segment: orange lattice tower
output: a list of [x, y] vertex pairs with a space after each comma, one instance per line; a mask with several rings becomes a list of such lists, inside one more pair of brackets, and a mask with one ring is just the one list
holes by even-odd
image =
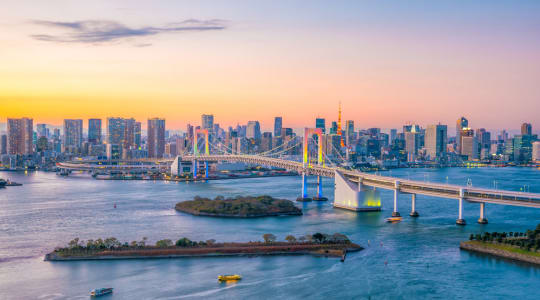
[[341, 124], [341, 102], [339, 102], [338, 120], [338, 124], [337, 133], [340, 137], [340, 143], [341, 147], [344, 147], [345, 145], [342, 133]]

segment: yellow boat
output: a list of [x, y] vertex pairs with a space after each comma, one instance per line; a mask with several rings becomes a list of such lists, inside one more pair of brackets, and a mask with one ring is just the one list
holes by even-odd
[[228, 281], [239, 280], [243, 278], [239, 275], [235, 274], [233, 275], [219, 275], [218, 277], [218, 281]]
[[385, 221], [393, 223], [402, 221], [402, 217], [390, 217], [385, 219], [387, 220]]

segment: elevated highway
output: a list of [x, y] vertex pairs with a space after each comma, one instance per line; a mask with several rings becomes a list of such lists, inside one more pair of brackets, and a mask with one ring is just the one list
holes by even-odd
[[[394, 190], [394, 215], [399, 215], [397, 208], [397, 199], [399, 194], [412, 194], [413, 209], [410, 215], [417, 214], [414, 207], [416, 195], [422, 195], [454, 199], [459, 200], [459, 215], [458, 224], [464, 221], [462, 217], [462, 201], [481, 203], [480, 221], [487, 222], [484, 216], [484, 203], [540, 208], [540, 194], [493, 189], [475, 188], [477, 187], [455, 185], [409, 180], [393, 177], [376, 175], [343, 168], [316, 164], [310, 165], [300, 162], [255, 155], [202, 155], [194, 156], [182, 156], [182, 161], [203, 162], [235, 162], [281, 168], [298, 172], [300, 174], [335, 178], [337, 171], [350, 181], [358, 184], [360, 190], [363, 186], [379, 189]], [[95, 170], [101, 168], [112, 168], [116, 170], [161, 170], [163, 166], [171, 163], [173, 159], [162, 159], [160, 160], [118, 161], [113, 165], [98, 165], [101, 161], [79, 161], [59, 163], [57, 167], [72, 170]]]

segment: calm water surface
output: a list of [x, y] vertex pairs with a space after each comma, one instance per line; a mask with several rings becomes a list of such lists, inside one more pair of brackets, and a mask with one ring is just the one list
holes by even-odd
[[[463, 252], [458, 249], [459, 241], [468, 239], [469, 234], [484, 231], [516, 231], [535, 227], [540, 221], [540, 209], [486, 205], [488, 225], [476, 224], [480, 205], [469, 203], [464, 204], [464, 215], [469, 224], [465, 227], [455, 226], [458, 210], [457, 200], [417, 196], [418, 219], [409, 218], [410, 196], [400, 195], [399, 210], [405, 217], [403, 222], [389, 225], [383, 221], [392, 211], [392, 192], [382, 192], [383, 211], [379, 213], [358, 213], [334, 209], [331, 205], [333, 180], [325, 179], [325, 191], [331, 200], [327, 203], [303, 203], [304, 215], [300, 217], [281, 217], [241, 220], [197, 217], [175, 212], [173, 208], [176, 202], [190, 199], [196, 196], [268, 194], [275, 197], [294, 199], [299, 195], [301, 182], [297, 177], [268, 178], [214, 181], [203, 183], [175, 183], [144, 181], [102, 181], [79, 176], [62, 177], [42, 172], [22, 173], [0, 172], [0, 178], [10, 178], [25, 185], [0, 190], [0, 299], [87, 299], [92, 288], [111, 286], [115, 288], [114, 294], [103, 299], [164, 299], [199, 298], [236, 299], [295, 298], [326, 299], [343, 298], [400, 299], [423, 298], [458, 299], [506, 299], [510, 297], [522, 299], [539, 299], [540, 268]], [[350, 255], [343, 264], [338, 259], [296, 256], [102, 261], [60, 262], [43, 262], [43, 254], [77, 236], [83, 240], [114, 236], [123, 241], [139, 240], [146, 236], [152, 242], [164, 238], [177, 239], [185, 236], [195, 240], [241, 241], [261, 240], [264, 233], [273, 233], [283, 240], [287, 234], [302, 235], [317, 232], [342, 232], [367, 249]], [[540, 170], [520, 168], [480, 169], [400, 169], [385, 174], [411, 179], [464, 184], [469, 180], [474, 186], [540, 192]], [[216, 275], [225, 273], [238, 273], [245, 277], [240, 283], [228, 285], [216, 283]]]

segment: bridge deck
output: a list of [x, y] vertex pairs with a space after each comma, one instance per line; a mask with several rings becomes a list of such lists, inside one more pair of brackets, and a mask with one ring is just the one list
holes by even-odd
[[[182, 160], [212, 161], [210, 162], [225, 161], [241, 162], [282, 168], [299, 172], [304, 172], [309, 175], [314, 175], [328, 177], [334, 177], [337, 170], [350, 180], [356, 182], [360, 182], [364, 185], [379, 188], [392, 190], [396, 189], [396, 181], [398, 190], [402, 193], [419, 194], [445, 198], [460, 199], [460, 190], [463, 190], [465, 200], [473, 202], [481, 202], [520, 206], [535, 207], [540, 208], [540, 194], [519, 192], [502, 190], [486, 189], [455, 185], [408, 180], [392, 177], [370, 174], [342, 168], [316, 165], [306, 167], [300, 162], [265, 157], [254, 155], [203, 155], [199, 156], [183, 156]], [[121, 164], [106, 166], [120, 170], [124, 170], [147, 168], [153, 168], [145, 163], [151, 162], [158, 163], [170, 163], [172, 159], [162, 159], [160, 160], [116, 161]], [[96, 164], [103, 161], [74, 161], [76, 162], [58, 163], [59, 168], [81, 170], [95, 170], [105, 167]], [[154, 165], [153, 169], [158, 169], [158, 166]]]

